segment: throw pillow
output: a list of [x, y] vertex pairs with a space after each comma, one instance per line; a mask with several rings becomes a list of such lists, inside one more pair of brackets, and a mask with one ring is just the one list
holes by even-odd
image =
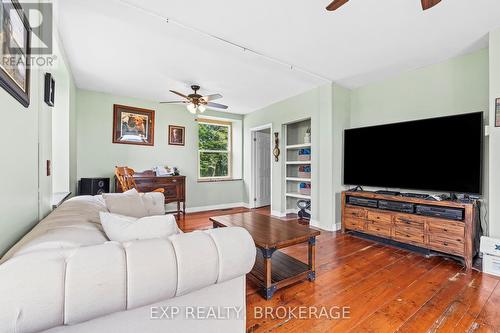
[[124, 242], [129, 241], [145, 239], [166, 238], [172, 235], [178, 234], [179, 232], [175, 218], [173, 215], [168, 215], [144, 217], [139, 219], [131, 217], [119, 215], [111, 213], [101, 212], [100, 215], [103, 228], [108, 238], [112, 241]]
[[108, 210], [111, 213], [127, 216], [139, 218], [143, 217], [148, 216], [148, 212], [142, 199], [138, 192], [134, 189], [121, 193], [103, 194], [104, 199]]

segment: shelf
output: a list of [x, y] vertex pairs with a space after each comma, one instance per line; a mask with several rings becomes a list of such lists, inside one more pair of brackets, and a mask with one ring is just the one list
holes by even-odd
[[289, 165], [311, 165], [311, 161], [287, 161], [286, 164]]
[[302, 182], [311, 182], [311, 178], [305, 178], [291, 177], [287, 177], [286, 179], [287, 181]]
[[286, 196], [289, 197], [301, 199], [306, 199], [310, 200], [311, 198], [311, 196], [301, 194], [297, 193], [286, 193]]
[[296, 149], [311, 148], [311, 143], [303, 143], [305, 144], [301, 144], [291, 145], [287, 146], [286, 149], [291, 150]]

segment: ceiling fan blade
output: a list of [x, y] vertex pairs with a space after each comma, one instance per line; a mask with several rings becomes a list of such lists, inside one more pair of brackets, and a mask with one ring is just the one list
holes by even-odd
[[210, 101], [222, 98], [224, 97], [220, 94], [212, 94], [214, 95], [210, 95], [204, 96], [201, 98], [208, 102], [210, 102]]
[[188, 101], [170, 101], [166, 102], [160, 102], [160, 104], [187, 104], [190, 102]]
[[177, 92], [173, 90], [171, 90], [169, 91], [184, 98], [189, 100], [189, 97], [181, 93]]
[[422, 6], [422, 7], [424, 11], [433, 7], [442, 1], [440, 0], [421, 0]]
[[216, 103], [209, 102], [208, 104], [207, 102], [207, 106], [210, 107], [221, 109], [226, 109], [230, 108], [228, 106]]
[[325, 8], [329, 11], [334, 11], [336, 10], [343, 5], [349, 1], [350, 0], [334, 0]]

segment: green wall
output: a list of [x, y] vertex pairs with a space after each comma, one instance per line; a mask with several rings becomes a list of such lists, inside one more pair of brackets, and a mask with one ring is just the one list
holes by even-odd
[[[488, 49], [481, 50], [437, 64], [405, 73], [385, 80], [352, 90], [351, 95], [351, 114], [350, 127], [357, 127], [435, 117], [482, 111], [485, 112], [485, 119], [487, 124], [489, 105], [489, 76], [495, 73], [494, 67], [490, 71]], [[484, 164], [484, 201], [487, 207], [489, 200], [490, 177], [488, 173], [489, 149], [489, 141], [487, 137], [485, 141]], [[499, 201], [492, 199], [489, 211], [493, 210], [494, 203]], [[500, 52], [496, 56], [496, 60], [500, 56]], [[427, 140], [433, 140], [430, 136]], [[459, 142], [460, 138], [454, 138]], [[492, 150], [490, 155], [494, 156]], [[425, 139], [425, 133], [422, 134]]]
[[[269, 123], [273, 124], [273, 131], [281, 132], [283, 124], [308, 117], [312, 118], [313, 146], [313, 219], [315, 224], [325, 229], [333, 229], [340, 221], [340, 193], [347, 188], [342, 185], [343, 131], [348, 128], [481, 111], [485, 111], [485, 118], [488, 119], [489, 102], [489, 58], [487, 48], [440, 63], [415, 70], [352, 90], [344, 88], [336, 84], [323, 86], [274, 104], [245, 116], [245, 131], [244, 148], [245, 164], [245, 201], [250, 202], [249, 197], [251, 181], [251, 150], [250, 129]], [[283, 176], [285, 171], [283, 160], [273, 164], [272, 197], [272, 208], [276, 216], [285, 213]], [[484, 202], [488, 204], [489, 185], [488, 168], [488, 139], [486, 139], [485, 156]], [[497, 76], [497, 95], [500, 96], [500, 81]], [[500, 55], [499, 41], [496, 50]], [[284, 150], [284, 141], [280, 149]]]
[[[159, 165], [177, 166], [183, 175], [187, 176], [187, 208], [214, 206], [226, 204], [243, 202], [243, 180], [203, 183], [197, 182], [198, 144], [197, 121], [183, 106], [169, 105], [162, 105], [155, 102], [83, 90], [77, 90], [77, 178], [88, 177], [106, 177], [113, 178], [114, 167], [118, 165], [126, 165], [138, 171], [147, 170]], [[155, 143], [154, 147], [132, 145], [112, 144], [113, 104], [126, 105], [155, 110]], [[167, 134], [169, 125], [177, 125], [186, 127], [186, 147], [168, 145]], [[206, 115], [242, 120], [243, 116], [212, 111], [207, 111]]]
[[482, 50], [441, 63], [416, 70], [353, 90], [352, 95], [351, 126], [355, 127], [369, 125], [448, 115], [488, 110], [488, 77], [489, 73], [488, 60], [488, 49]]
[[[2, 189], [0, 193], [0, 257], [22, 237], [42, 218], [50, 212], [52, 192], [52, 178], [46, 175], [45, 166], [46, 160], [52, 160], [52, 114], [56, 108], [49, 108], [43, 101], [43, 85], [45, 71], [53, 72], [56, 81], [66, 81], [73, 90], [74, 84], [70, 70], [65, 64], [64, 52], [57, 47], [60, 45], [57, 33], [54, 30], [54, 40], [56, 60], [53, 67], [45, 69], [32, 68], [31, 74], [30, 107], [26, 109], [0, 87], [0, 109], [4, 118], [8, 120], [1, 130], [4, 138], [0, 144], [2, 155], [0, 166], [0, 174], [2, 174]], [[69, 111], [74, 113], [74, 109]]]
[[251, 129], [272, 123], [272, 131], [280, 133], [280, 148], [282, 152], [280, 162], [275, 162], [273, 157], [271, 190], [272, 188], [272, 210], [274, 215], [280, 216], [286, 214], [286, 203], [284, 195], [286, 190], [286, 185], [284, 178], [286, 171], [285, 160], [286, 156], [285, 141], [283, 135], [284, 125], [293, 122], [305, 119], [311, 118], [312, 150], [311, 166], [312, 170], [312, 224], [326, 230], [332, 230], [336, 228], [335, 218], [335, 208], [332, 204], [334, 199], [334, 183], [332, 171], [334, 150], [332, 146], [333, 134], [332, 128], [337, 116], [333, 112], [334, 96], [337, 85], [333, 84], [327, 84], [296, 96], [292, 97], [246, 115], [244, 121], [244, 156], [245, 202], [251, 203], [250, 196], [252, 180], [251, 155], [252, 150], [251, 139]]

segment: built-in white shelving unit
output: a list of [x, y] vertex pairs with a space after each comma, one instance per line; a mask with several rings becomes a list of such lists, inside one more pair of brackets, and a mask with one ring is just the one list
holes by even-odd
[[297, 182], [311, 182], [311, 179], [309, 178], [290, 177], [288, 177], [287, 176], [286, 181]]
[[309, 148], [311, 147], [311, 143], [302, 143], [304, 144], [299, 144], [287, 146], [286, 148], [287, 150], [300, 149], [305, 148]]
[[289, 165], [309, 165], [312, 163], [309, 161], [287, 161], [286, 164]]
[[286, 193], [286, 196], [290, 198], [307, 199], [311, 200], [311, 196], [307, 195], [305, 195], [297, 193]]
[[[285, 156], [286, 160], [285, 165], [286, 170], [284, 179], [285, 187], [284, 201], [285, 200], [287, 212], [298, 211], [297, 204], [297, 200], [311, 200], [311, 195], [307, 193], [299, 193], [299, 188], [300, 184], [307, 184], [307, 186], [312, 186], [311, 176], [313, 171], [311, 168], [311, 160], [299, 160], [299, 152], [304, 149], [309, 150], [311, 154], [308, 156], [312, 157], [312, 144], [306, 140], [306, 134], [311, 127], [311, 119], [306, 119], [285, 125], [285, 138], [286, 140], [285, 145], [286, 149]], [[311, 170], [311, 171], [306, 178], [303, 173], [299, 173], [299, 169], [304, 167]]]

